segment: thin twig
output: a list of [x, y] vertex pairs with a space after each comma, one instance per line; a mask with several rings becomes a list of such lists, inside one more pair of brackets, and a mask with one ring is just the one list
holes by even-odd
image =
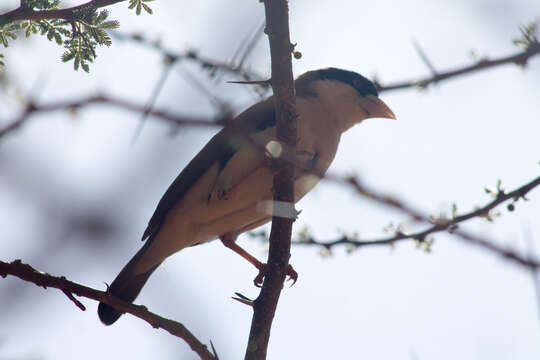
[[73, 100], [68, 100], [53, 102], [42, 104], [28, 103], [25, 109], [20, 115], [8, 122], [4, 127], [0, 128], [0, 138], [13, 131], [17, 130], [35, 115], [51, 112], [62, 111], [66, 110], [71, 111], [75, 111], [81, 108], [93, 105], [99, 104], [112, 106], [141, 114], [147, 113], [152, 116], [178, 126], [183, 126], [187, 125], [194, 126], [213, 126], [211, 127], [221, 126], [230, 120], [230, 114], [226, 114], [224, 118], [208, 119], [179, 115], [163, 110], [148, 109], [147, 107], [122, 99], [98, 94], [96, 95]]
[[256, 45], [263, 34], [263, 29], [264, 31], [265, 24], [264, 19], [255, 31], [244, 52], [240, 60], [237, 65], [238, 68], [243, 68], [244, 63], [251, 54]]
[[143, 128], [149, 113], [153, 108], [158, 96], [162, 89], [167, 79], [170, 74], [171, 70], [175, 63], [175, 60], [169, 60], [165, 65], [158, 80], [155, 85], [146, 104], [144, 113], [142, 115], [138, 125], [136, 129], [132, 139], [132, 143], [134, 143], [140, 134]]
[[189, 71], [186, 69], [181, 67], [177, 69], [183, 78], [192, 86], [208, 99], [211, 104], [217, 112], [232, 114], [232, 106], [228, 103], [217, 96]]
[[265, 77], [249, 69], [240, 68], [232, 62], [221, 61], [206, 57], [191, 49], [181, 52], [171, 51], [167, 49], [157, 41], [151, 41], [142, 36], [137, 34], [133, 35], [126, 35], [116, 31], [112, 31], [111, 35], [119, 40], [129, 41], [133, 41], [137, 43], [153, 49], [159, 52], [163, 55], [180, 60], [188, 60], [199, 64], [203, 69], [207, 70], [212, 74], [217, 70], [223, 71], [240, 77], [244, 79], [260, 79]]
[[514, 263], [525, 267], [530, 269], [537, 272], [540, 267], [540, 260], [521, 255], [512, 250], [502, 246], [497, 245], [491, 241], [485, 238], [483, 238], [477, 235], [473, 235], [463, 231], [464, 230], [460, 230], [453, 232], [458, 238], [463, 240], [467, 243], [478, 246], [483, 249], [499, 255], [508, 260]]
[[62, 289], [62, 291], [77, 307], [83, 311], [87, 310], [86, 309], [86, 308], [79, 300], [75, 299], [75, 298], [72, 293], [69, 292], [64, 289]]
[[387, 245], [409, 239], [415, 239], [421, 242], [426, 240], [429, 235], [437, 232], [448, 231], [471, 243], [501, 255], [525, 266], [536, 268], [540, 267], [538, 261], [528, 259], [507, 249], [500, 247], [485, 239], [467, 233], [463, 231], [457, 231], [458, 224], [474, 218], [485, 217], [496, 207], [502, 203], [511, 199], [515, 201], [523, 198], [528, 193], [540, 184], [540, 176], [510, 192], [498, 191], [492, 201], [473, 211], [447, 219], [435, 219], [412, 207], [401, 200], [381, 194], [374, 190], [368, 188], [356, 177], [343, 178], [331, 175], [327, 175], [325, 179], [343, 184], [348, 184], [359, 194], [384, 205], [398, 210], [410, 216], [415, 220], [434, 223], [433, 225], [422, 231], [411, 233], [406, 233], [399, 231], [394, 235], [389, 237], [370, 240], [360, 240], [345, 236], [332, 241], [319, 241], [309, 236], [293, 241], [294, 245], [318, 246], [328, 249], [338, 245], [347, 245], [357, 247], [373, 245]]
[[482, 59], [473, 64], [467, 65], [453, 69], [439, 72], [435, 75], [432, 76], [396, 82], [387, 84], [383, 84], [378, 81], [374, 82], [379, 92], [391, 91], [394, 90], [412, 88], [424, 88], [433, 83], [463, 75], [493, 68], [499, 66], [512, 64], [521, 66], [525, 66], [531, 58], [539, 54], [540, 54], [540, 43], [532, 43], [526, 50], [507, 56], [491, 60], [487, 59]]
[[203, 359], [217, 359], [209, 351], [206, 345], [197, 339], [185, 326], [178, 322], [161, 317], [147, 310], [145, 306], [130, 304], [119, 299], [107, 292], [101, 291], [72, 282], [63, 277], [57, 277], [36, 270], [29, 265], [23, 264], [20, 260], [16, 260], [9, 263], [0, 261], [0, 276], [5, 277], [8, 275], [12, 275], [41, 287], [45, 288], [49, 287], [59, 289], [83, 311], [85, 306], [79, 306], [80, 302], [74, 298], [73, 294], [79, 296], [105, 303], [123, 312], [126, 312], [147, 322], [154, 328], [162, 328], [171, 334], [184, 340], [191, 348], [195, 352]]
[[[402, 89], [415, 88], [419, 86], [424, 87], [430, 84], [461, 75], [508, 64], [512, 64], [525, 65], [530, 58], [540, 54], [540, 43], [532, 43], [526, 50], [512, 55], [493, 60], [481, 60], [474, 64], [465, 66], [457, 69], [440, 72], [435, 76], [392, 83], [387, 85], [383, 85], [375, 80], [375, 84], [380, 92]], [[246, 81], [237, 83], [254, 83], [264, 85], [268, 85], [268, 80], [250, 80], [254, 78], [262, 79], [263, 77], [245, 69], [241, 69], [229, 63], [216, 61], [202, 57], [195, 52], [189, 51], [182, 53], [171, 53], [155, 42], [151, 42], [139, 36], [128, 36], [118, 33], [114, 33], [117, 38], [124, 39], [130, 39], [152, 47], [153, 48], [172, 58], [183, 58], [192, 60], [200, 63], [202, 67], [212, 70], [223, 70], [240, 76], [248, 80]], [[35, 106], [19, 115], [16, 119], [8, 123], [4, 128], [0, 128], [0, 138], [9, 132], [20, 127], [27, 119], [32, 114], [42, 111], [50, 111], [50, 106]], [[147, 109], [140, 111], [141, 107], [135, 104], [120, 100], [108, 101], [100, 101], [100, 95], [93, 98], [95, 99], [77, 101], [72, 106], [65, 104], [64, 108], [69, 108], [80, 107], [91, 104], [102, 102], [140, 112], [145, 113]], [[150, 111], [149, 114], [168, 120], [174, 123], [182, 123], [182, 125], [189, 125], [191, 121], [184, 121], [178, 117], [161, 111]], [[196, 125], [208, 125], [209, 121], [197, 121]]]
[[415, 39], [412, 39], [411, 41], [420, 58], [428, 68], [432, 74], [433, 76], [437, 76], [438, 74], [434, 66], [418, 43]]

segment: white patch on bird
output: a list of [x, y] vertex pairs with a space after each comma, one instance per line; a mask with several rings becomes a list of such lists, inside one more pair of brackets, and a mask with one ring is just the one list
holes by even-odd
[[278, 158], [282, 155], [283, 149], [282, 145], [278, 142], [274, 140], [270, 140], [266, 145], [265, 147], [268, 153], [274, 158]]
[[305, 194], [314, 188], [316, 184], [320, 181], [320, 177], [314, 174], [306, 174], [308, 175], [304, 175], [297, 180], [295, 182], [295, 189], [298, 193]]
[[296, 219], [299, 212], [295, 208], [293, 203], [280, 201], [265, 200], [257, 203], [256, 210], [259, 213], [263, 213], [272, 216], [277, 216], [279, 217]]

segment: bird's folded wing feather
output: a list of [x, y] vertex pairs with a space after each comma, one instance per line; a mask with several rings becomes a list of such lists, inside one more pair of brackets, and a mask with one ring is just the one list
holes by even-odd
[[[249, 108], [232, 120], [217, 134], [213, 137], [182, 171], [169, 187], [159, 202], [155, 211], [151, 218], [141, 240], [157, 235], [169, 211], [189, 190], [205, 172], [218, 163], [218, 170], [214, 188], [208, 193], [208, 202], [217, 197], [222, 196], [256, 168], [262, 166], [264, 147], [254, 142], [255, 135], [265, 133], [265, 137], [272, 133], [275, 126], [275, 115], [272, 97]], [[253, 151], [260, 151], [258, 154]]]

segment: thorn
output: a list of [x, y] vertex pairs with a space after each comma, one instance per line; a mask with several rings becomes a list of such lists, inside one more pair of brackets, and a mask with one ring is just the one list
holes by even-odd
[[238, 68], [242, 68], [245, 62], [250, 55], [263, 34], [264, 34], [265, 23], [264, 19], [261, 19], [259, 25], [255, 31], [254, 31], [253, 35], [247, 44], [242, 55], [239, 63], [238, 64]]
[[243, 304], [248, 306], [253, 307], [253, 301], [249, 300], [250, 301], [237, 297], [231, 297], [232, 299], [237, 301]]
[[179, 67], [179, 71], [184, 78], [196, 89], [202, 93], [210, 102], [220, 113], [224, 113], [231, 112], [230, 110], [231, 106], [217, 96], [213, 94], [211, 90], [206, 87], [206, 86], [187, 70]]
[[413, 46], [417, 52], [419, 56], [424, 63], [429, 69], [434, 77], [438, 76], [438, 73], [433, 65], [425, 53], [422, 49], [417, 41], [413, 38], [411, 41]]
[[259, 85], [266, 86], [270, 86], [271, 84], [271, 79], [267, 79], [269, 80], [248, 81], [227, 81], [227, 83], [240, 84]]
[[216, 359], [217, 360], [219, 360], [219, 357], [212, 341], [210, 339], [210, 343], [212, 351], [213, 354]]
[[76, 299], [75, 298], [72, 293], [64, 289], [60, 290], [80, 309], [85, 312], [86, 308], [81, 302]]
[[154, 105], [156, 101], [158, 96], [163, 88], [163, 86], [169, 75], [172, 68], [173, 68], [174, 62], [169, 63], [165, 65], [161, 73], [160, 77], [154, 87], [145, 107], [145, 109], [139, 121], [139, 123], [134, 133], [131, 141], [131, 145], [134, 145], [138, 138], [145, 124], [146, 120]]
[[235, 291], [235, 295], [236, 295], [241, 298], [245, 300], [253, 302], [253, 300], [252, 300], [240, 293], [236, 292]]

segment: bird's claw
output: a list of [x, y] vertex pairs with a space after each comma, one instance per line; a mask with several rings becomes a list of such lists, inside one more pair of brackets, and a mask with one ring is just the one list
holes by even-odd
[[286, 281], [292, 281], [292, 282], [289, 287], [290, 287], [294, 286], [298, 278], [298, 274], [293, 268], [290, 264], [289, 264], [287, 268], [287, 272], [286, 274], [288, 278], [287, 277]]
[[265, 265], [264, 267], [259, 269], [259, 273], [258, 274], [254, 279], [253, 281], [255, 286], [261, 288], [262, 286], [265, 275], [266, 264], [263, 265]]
[[[253, 281], [255, 286], [261, 288], [263, 284], [267, 271], [267, 264], [261, 263], [259, 268], [259, 272], [258, 274]], [[286, 275], [287, 277], [286, 281], [292, 281], [292, 284], [288, 287], [292, 287], [296, 282], [298, 278], [298, 274], [290, 264], [287, 267], [286, 271]]]

